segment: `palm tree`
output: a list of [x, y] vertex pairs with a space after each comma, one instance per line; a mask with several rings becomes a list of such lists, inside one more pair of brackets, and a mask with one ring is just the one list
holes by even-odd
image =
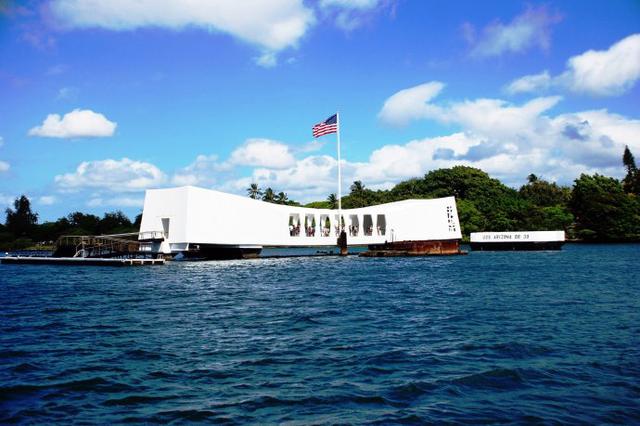
[[262, 194], [262, 192], [257, 183], [251, 183], [249, 188], [247, 188], [247, 193], [250, 198], [254, 199], [258, 199]]
[[328, 201], [330, 205], [330, 209], [336, 209], [337, 207], [338, 201], [335, 193], [331, 193], [327, 198], [327, 202]]
[[263, 194], [262, 200], [268, 202], [272, 203], [275, 202], [275, 194], [272, 188], [268, 187], [269, 188], [266, 188]]
[[279, 204], [287, 204], [288, 200], [289, 202], [287, 194], [283, 192], [279, 192], [276, 197], [276, 202]]
[[358, 181], [354, 181], [352, 185], [350, 187], [351, 194], [359, 194], [364, 190], [364, 186], [360, 180], [356, 180]]

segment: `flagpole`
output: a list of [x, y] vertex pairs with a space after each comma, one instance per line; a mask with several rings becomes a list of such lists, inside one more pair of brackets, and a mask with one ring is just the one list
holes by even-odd
[[342, 193], [341, 188], [342, 184], [341, 179], [342, 179], [341, 172], [341, 158], [340, 135], [340, 121], [339, 110], [336, 114], [337, 132], [337, 147], [338, 169], [338, 226], [340, 231], [342, 231], [342, 225], [341, 202], [341, 195]]

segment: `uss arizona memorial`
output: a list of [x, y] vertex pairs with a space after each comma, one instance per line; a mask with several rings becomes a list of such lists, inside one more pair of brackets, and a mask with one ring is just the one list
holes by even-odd
[[151, 250], [169, 256], [179, 254], [210, 258], [238, 258], [258, 255], [263, 247], [311, 247], [334, 246], [341, 230], [340, 223], [347, 235], [347, 245], [352, 246], [369, 246], [395, 242], [455, 242], [456, 247], [462, 236], [454, 197], [424, 200], [407, 200], [361, 208], [341, 210], [342, 220], [339, 219], [338, 210], [318, 209], [275, 204], [236, 195], [191, 186], [146, 190], [139, 240], [152, 243]]

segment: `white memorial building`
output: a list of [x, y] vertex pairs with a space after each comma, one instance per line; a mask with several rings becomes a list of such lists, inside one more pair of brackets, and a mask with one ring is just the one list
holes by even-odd
[[[146, 190], [139, 240], [152, 243], [153, 251], [171, 256], [181, 253], [188, 256], [211, 258], [237, 258], [255, 256], [265, 247], [312, 247], [335, 246], [340, 230], [338, 210], [307, 208], [275, 204], [236, 195], [190, 186], [173, 188]], [[462, 239], [454, 196], [439, 199], [419, 200], [407, 200], [362, 208], [341, 210], [348, 246], [365, 246], [389, 242], [412, 241], [449, 241]]]

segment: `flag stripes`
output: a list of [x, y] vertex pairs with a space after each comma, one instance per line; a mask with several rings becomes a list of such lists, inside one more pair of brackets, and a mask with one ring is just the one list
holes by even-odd
[[323, 122], [315, 124], [312, 129], [313, 138], [317, 138], [329, 134], [338, 132], [337, 114], [334, 114]]

